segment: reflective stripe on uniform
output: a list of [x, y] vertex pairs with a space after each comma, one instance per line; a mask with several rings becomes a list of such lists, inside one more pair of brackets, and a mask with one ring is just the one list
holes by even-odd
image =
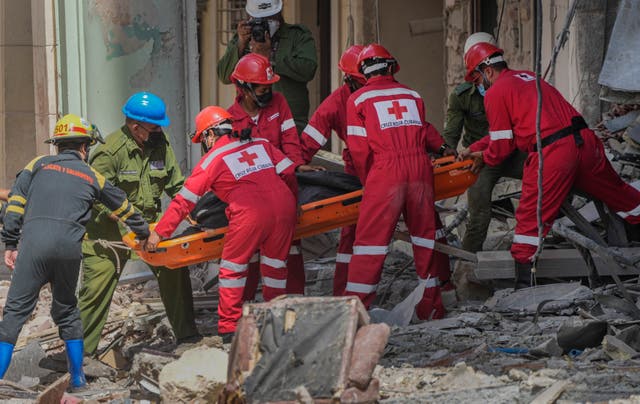
[[317, 143], [321, 146], [322, 146], [327, 143], [327, 138], [324, 137], [322, 133], [317, 130], [316, 128], [309, 124], [304, 128], [303, 134], [305, 134], [311, 138]]
[[388, 246], [353, 246], [353, 255], [386, 255], [388, 251]]
[[361, 126], [348, 126], [347, 129], [347, 135], [350, 136], [354, 136], [367, 137], [367, 133], [365, 128]]
[[421, 98], [419, 94], [415, 91], [410, 89], [404, 88], [391, 88], [389, 89], [368, 91], [364, 92], [353, 101], [356, 106], [370, 98], [381, 96], [406, 95], [410, 95], [416, 98]]
[[435, 244], [434, 240], [430, 239], [423, 238], [415, 236], [410, 236], [412, 244], [422, 247], [426, 248], [433, 249]]
[[236, 263], [226, 260], [221, 260], [220, 263], [220, 267], [226, 269], [228, 269], [232, 271], [237, 273], [244, 272], [247, 268], [247, 264], [240, 264]]
[[346, 289], [346, 291], [350, 292], [361, 293], [370, 293], [375, 292], [377, 288], [377, 284], [372, 285], [370, 284], [359, 283], [351, 282], [347, 282]]
[[286, 262], [282, 260], [272, 258], [262, 255], [260, 258], [260, 263], [263, 264], [268, 265], [274, 268], [282, 268], [286, 267]]
[[281, 124], [281, 132], [284, 132], [290, 129], [295, 127], [295, 123], [294, 119], [288, 119]]
[[537, 236], [532, 236], [520, 235], [516, 234], [513, 238], [513, 243], [524, 244], [535, 246], [537, 247], [539, 244], [539, 240]]
[[275, 166], [276, 173], [279, 174], [281, 173], [293, 164], [293, 163], [290, 159], [286, 158], [281, 161]]
[[125, 199], [121, 205], [120, 207], [113, 211], [112, 212], [113, 215], [119, 216], [128, 209], [130, 204], [128, 200]]
[[640, 205], [638, 205], [632, 210], [625, 212], [620, 211], [616, 213], [620, 216], [620, 217], [625, 218], [629, 216], [636, 216], [640, 215]]
[[133, 206], [130, 206], [129, 210], [123, 215], [119, 217], [123, 221], [125, 221], [131, 216], [135, 213], [135, 210]]
[[336, 256], [336, 262], [339, 263], [350, 263], [352, 255], [350, 254], [338, 253]]
[[421, 284], [425, 284], [425, 288], [433, 288], [439, 286], [439, 279], [436, 277], [432, 277], [425, 279], [420, 279], [419, 277], [419, 283]]
[[12, 195], [12, 196], [8, 198], [8, 203], [15, 202], [16, 202], [21, 205], [25, 205], [27, 201], [25, 198], [19, 195]]
[[6, 209], [6, 212], [13, 212], [22, 215], [24, 215], [25, 211], [23, 207], [21, 207], [14, 205], [8, 205]]
[[498, 131], [489, 131], [490, 139], [493, 141], [498, 140], [509, 139], [513, 139], [513, 134], [512, 130], [502, 130]]
[[260, 254], [259, 253], [255, 253], [251, 258], [249, 262], [251, 263], [255, 263], [259, 262], [260, 258]]
[[246, 277], [242, 277], [244, 278], [236, 279], [230, 279], [220, 278], [219, 281], [219, 287], [226, 288], [237, 288], [244, 287], [246, 283]]
[[234, 142], [230, 143], [212, 151], [204, 160], [201, 165], [202, 169], [206, 169], [217, 156], [225, 152], [233, 149], [243, 144], [243, 143], [239, 141]]
[[263, 285], [271, 288], [284, 289], [286, 286], [286, 279], [278, 279], [267, 277], [263, 277]]
[[184, 185], [178, 194], [179, 195], [180, 195], [185, 199], [195, 204], [197, 203], [200, 198], [198, 195], [186, 188]]

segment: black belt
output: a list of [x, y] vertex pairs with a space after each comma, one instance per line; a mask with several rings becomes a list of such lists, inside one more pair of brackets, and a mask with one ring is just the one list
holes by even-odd
[[[582, 137], [579, 132], [583, 129], [589, 128], [586, 122], [582, 116], [576, 116], [572, 118], [572, 124], [542, 139], [541, 140], [541, 144], [542, 148], [543, 148], [559, 140], [572, 135], [574, 136], [575, 143], [578, 147], [582, 146], [584, 142]], [[536, 152], [537, 150], [537, 146], [535, 143], [533, 146], [533, 151]]]

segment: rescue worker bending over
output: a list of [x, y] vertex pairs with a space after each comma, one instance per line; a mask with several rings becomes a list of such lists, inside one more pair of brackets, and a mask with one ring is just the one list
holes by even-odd
[[[331, 136], [332, 131], [335, 131], [339, 138], [346, 143], [347, 139], [347, 129], [346, 106], [349, 96], [364, 85], [367, 81], [358, 68], [358, 55], [365, 46], [359, 45], [353, 45], [343, 52], [337, 67], [344, 73], [344, 84], [329, 95], [320, 105], [313, 114], [308, 124], [301, 135], [301, 142], [303, 150], [303, 159], [308, 164], [320, 148], [324, 146]], [[352, 256], [356, 225], [352, 225], [342, 228], [337, 251], [333, 288], [333, 296], [342, 296], [345, 290], [347, 279], [348, 266]], [[433, 265], [440, 270], [440, 279], [449, 280], [449, 257], [442, 253], [442, 258], [432, 260]], [[356, 176], [349, 150], [346, 146], [342, 152], [345, 173]], [[438, 230], [442, 227], [437, 213], [436, 215]], [[443, 240], [437, 240], [445, 242], [444, 233], [440, 230]]]
[[249, 261], [257, 250], [261, 250], [260, 267], [263, 278], [263, 297], [268, 301], [285, 293], [287, 275], [286, 260], [296, 224], [296, 199], [293, 193], [297, 189], [293, 162], [265, 139], [250, 137], [250, 128], [241, 132], [233, 131], [231, 114], [219, 107], [211, 106], [202, 110], [196, 118], [196, 132], [193, 142], [206, 142], [206, 149], [210, 149], [197, 165], [179, 193], [173, 200], [150, 236], [147, 249], [154, 252], [160, 239], [169, 237], [178, 225], [193, 208], [200, 197], [210, 190], [229, 206], [226, 211], [229, 222], [220, 263], [219, 306], [218, 333], [228, 342], [236, 329], [236, 324], [242, 313], [243, 295], [247, 278]]
[[123, 191], [115, 187], [98, 172], [86, 163], [90, 145], [103, 140], [94, 126], [78, 116], [70, 114], [60, 119], [55, 126], [53, 137], [45, 142], [55, 144], [59, 155], [42, 156], [33, 160], [20, 172], [12, 189], [1, 239], [5, 244], [5, 264], [14, 271], [0, 327], [0, 378], [4, 375], [9, 366], [13, 349], [22, 328], [34, 309], [38, 299], [40, 289], [47, 283], [51, 284], [52, 300], [51, 315], [59, 330], [59, 334], [65, 343], [72, 388], [83, 387], [87, 383], [82, 368], [84, 347], [82, 326], [75, 293], [82, 258], [81, 243], [94, 201], [100, 201], [131, 229], [144, 244], [149, 234], [148, 225], [127, 199]]
[[422, 320], [442, 317], [444, 312], [437, 275], [430, 266], [436, 234], [434, 203], [433, 170], [428, 151], [438, 152], [449, 155], [456, 152], [448, 147], [436, 129], [425, 120], [424, 102], [417, 92], [397, 82], [393, 76], [400, 69], [396, 60], [382, 45], [372, 44], [364, 48], [359, 54], [358, 63], [360, 71], [367, 79], [366, 85], [351, 95], [347, 103], [347, 141], [355, 169], [364, 187], [352, 257], [349, 267], [346, 294], [359, 296], [367, 308], [373, 303], [380, 278], [385, 257], [399, 217], [402, 213], [411, 236], [416, 269], [420, 282], [427, 284], [423, 297], [416, 307], [416, 316]]
[[[267, 59], [260, 55], [252, 53], [241, 58], [233, 72], [231, 77], [236, 86], [238, 95], [234, 103], [228, 110], [232, 114], [234, 130], [241, 134], [243, 130], [250, 130], [254, 137], [266, 139], [275, 147], [284, 153], [294, 164], [296, 171], [313, 171], [319, 167], [305, 165], [302, 156], [300, 140], [287, 102], [280, 92], [272, 91], [272, 85], [280, 80], [280, 76], [274, 73], [271, 65]], [[291, 247], [291, 252], [287, 261], [288, 272], [287, 293], [296, 294], [304, 294], [305, 278], [303, 257], [300, 248], [300, 240], [296, 240]], [[254, 299], [259, 276], [257, 255], [250, 266], [245, 298], [250, 301]], [[297, 200], [297, 189], [294, 193]]]
[[[471, 47], [465, 55], [466, 81], [474, 81], [479, 75], [487, 91], [485, 98], [485, 107], [489, 124], [489, 135], [472, 145], [462, 156], [472, 156], [478, 165], [497, 166], [517, 148], [529, 153], [524, 169], [520, 202], [516, 212], [516, 225], [511, 252], [516, 263], [516, 287], [531, 286], [531, 272], [533, 256], [538, 246], [537, 209], [538, 187], [538, 154], [536, 148], [536, 123], [537, 95], [535, 73], [528, 71], [516, 71], [509, 69], [503, 58], [503, 51], [490, 43], [478, 43]], [[541, 80], [542, 104], [541, 129], [543, 161], [542, 204], [542, 218], [545, 236], [554, 221], [563, 202], [572, 188], [581, 190], [606, 203], [612, 210], [632, 224], [640, 223], [640, 192], [623, 181], [614, 170], [605, 155], [602, 142], [588, 126], [581, 115], [573, 108], [553, 86]]]
[[225, 85], [233, 82], [232, 74], [239, 59], [250, 53], [260, 54], [269, 60], [273, 65], [276, 72], [282, 79], [274, 84], [274, 89], [284, 95], [291, 109], [298, 134], [302, 131], [307, 123], [310, 105], [307, 83], [313, 79], [317, 68], [317, 59], [315, 43], [311, 32], [304, 26], [300, 24], [289, 24], [285, 22], [282, 14], [283, 0], [248, 0], [245, 9], [251, 19], [238, 22], [237, 32], [228, 44], [225, 53], [219, 61], [217, 67], [218, 77]]
[[[462, 243], [463, 248], [474, 253], [483, 249], [483, 244], [486, 238], [491, 219], [492, 201], [492, 191], [498, 180], [503, 177], [521, 179], [524, 162], [527, 157], [527, 153], [516, 150], [498, 166], [483, 166], [479, 171], [477, 180], [467, 191], [467, 197], [469, 218]], [[488, 124], [484, 107], [484, 98], [485, 90], [480, 76], [473, 82], [464, 82], [456, 87], [449, 97], [445, 128], [442, 135], [448, 144], [456, 148], [460, 140], [465, 149], [488, 134]], [[479, 32], [471, 35], [465, 43], [465, 53], [476, 43], [485, 42], [495, 45], [496, 41], [491, 34]]]
[[[169, 125], [165, 104], [161, 98], [154, 94], [146, 92], [132, 94], [121, 110], [125, 116], [125, 124], [107, 137], [106, 143], [94, 149], [90, 159], [90, 164], [116, 186], [125, 191], [130, 201], [143, 215], [148, 222], [157, 222], [161, 213], [161, 198], [165, 192], [170, 198], [175, 196], [183, 185], [184, 179], [177, 162], [174, 152], [161, 126]], [[111, 300], [121, 274], [117, 267], [118, 259], [115, 252], [91, 241], [84, 241], [83, 246], [83, 274], [79, 300], [87, 352], [92, 355], [96, 352], [103, 328], [108, 316]], [[161, 298], [168, 318], [178, 343], [192, 342], [201, 338], [196, 327], [189, 270], [183, 268], [174, 270], [164, 267], [150, 267], [158, 280]], [[118, 227], [113, 215], [101, 208], [93, 210], [92, 220], [87, 225], [88, 240], [99, 240], [120, 241], [126, 230]], [[117, 249], [121, 270], [132, 257], [133, 252]]]

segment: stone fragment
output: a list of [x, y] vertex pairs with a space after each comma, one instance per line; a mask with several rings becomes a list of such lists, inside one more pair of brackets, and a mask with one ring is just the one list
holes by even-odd
[[383, 352], [390, 334], [390, 329], [388, 325], [381, 323], [379, 324], [372, 324], [361, 327], [357, 332], [352, 353], [349, 374], [349, 380], [350, 384], [364, 391], [369, 384], [374, 370]]
[[160, 391], [165, 402], [215, 402], [226, 383], [227, 375], [228, 354], [221, 350], [214, 348], [199, 347], [184, 353], [180, 359], [164, 366], [159, 376]]
[[583, 350], [587, 348], [593, 348], [599, 346], [607, 332], [607, 322], [595, 320], [570, 319], [561, 325], [558, 331], [557, 338], [558, 344], [566, 354], [573, 349]]
[[616, 337], [611, 335], [606, 335], [604, 338], [602, 343], [604, 351], [611, 359], [616, 360], [620, 360], [622, 361], [631, 359], [637, 356], [638, 352], [622, 341]]

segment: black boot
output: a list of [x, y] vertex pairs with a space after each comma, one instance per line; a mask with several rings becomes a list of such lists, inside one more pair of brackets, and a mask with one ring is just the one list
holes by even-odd
[[515, 287], [514, 285], [515, 290], [531, 287], [532, 285], [532, 263], [523, 263], [515, 262]]

